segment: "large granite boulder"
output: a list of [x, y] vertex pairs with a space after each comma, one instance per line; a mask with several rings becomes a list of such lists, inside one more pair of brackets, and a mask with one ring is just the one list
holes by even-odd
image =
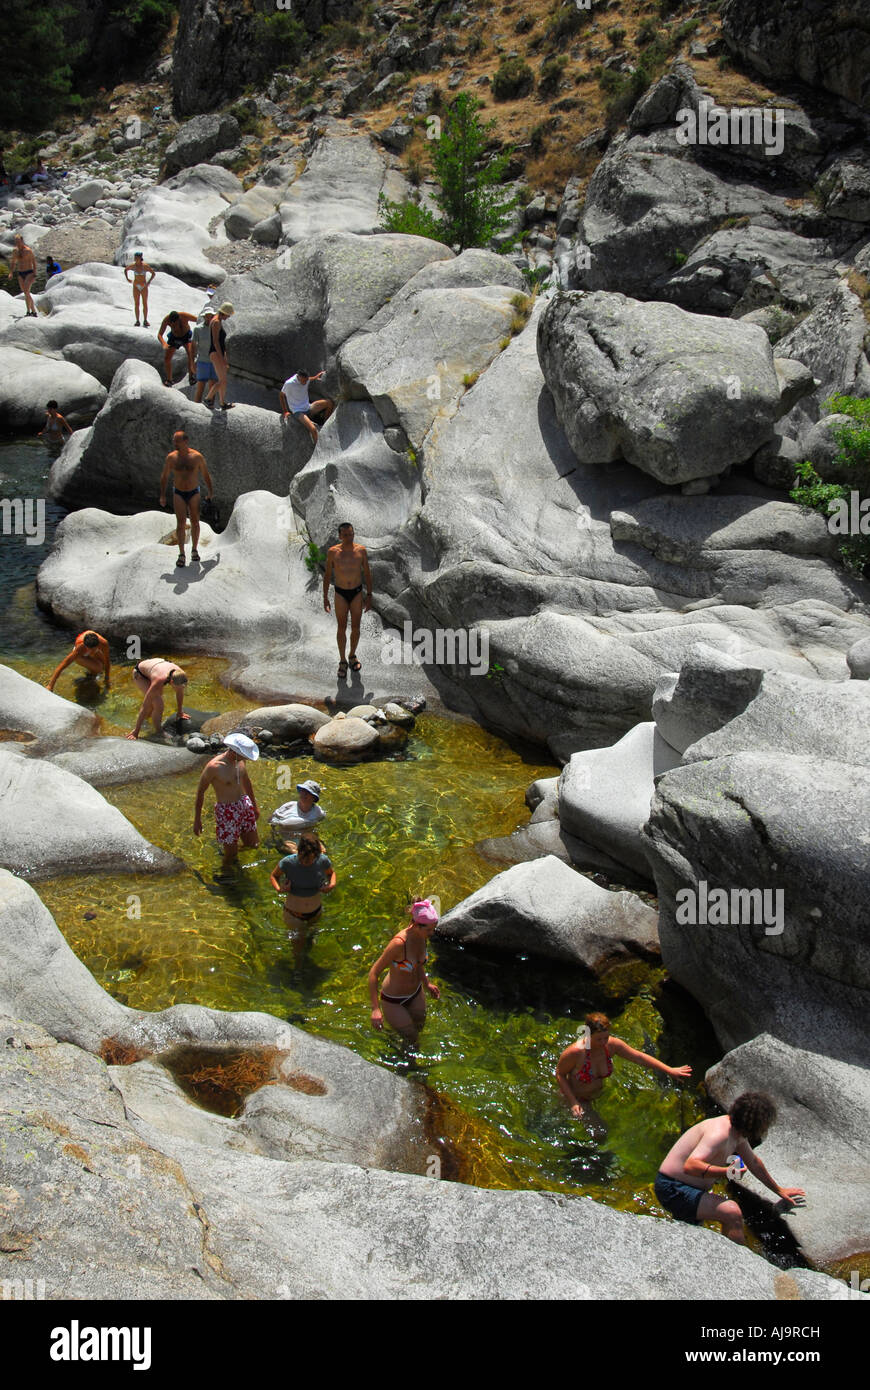
[[400, 426], [417, 451], [437, 415], [453, 415], [465, 390], [493, 359], [510, 333], [516, 295], [506, 287], [490, 287], [470, 289], [423, 289], [408, 298], [385, 306], [362, 330], [344, 344], [338, 357], [343, 389], [351, 398], [372, 400], [385, 426]]
[[867, 340], [867, 326], [862, 301], [843, 283], [777, 344], [778, 357], [798, 360], [811, 370], [817, 383], [813, 391], [796, 404], [780, 423], [779, 430], [803, 446], [812, 427], [819, 418], [824, 404], [832, 395], [840, 393], [856, 396], [870, 395], [870, 366], [865, 345]]
[[753, 0], [729, 0], [722, 11], [722, 32], [730, 51], [766, 77], [781, 81], [797, 77], [810, 86], [822, 88], [870, 111], [870, 79], [864, 59], [870, 42], [870, 16], [861, 0], [850, 0], [833, 8], [813, 0], [782, 0], [769, 10], [760, 11]]
[[662, 955], [669, 972], [700, 1001], [726, 1049], [767, 1031], [788, 1044], [867, 1066], [870, 1057], [865, 1023], [870, 985], [870, 965], [866, 945], [869, 922], [866, 887], [870, 866], [866, 827], [870, 804], [865, 767], [834, 760], [832, 752], [849, 759], [850, 749], [837, 747], [823, 759], [800, 753], [741, 752], [676, 768], [659, 779], [645, 835], [659, 894]]
[[490, 882], [445, 914], [439, 923], [438, 932], [466, 944], [542, 956], [581, 967], [599, 975], [630, 956], [657, 957], [656, 913], [634, 894], [604, 890], [551, 854], [532, 862], [520, 863], [495, 876]]
[[[115, 375], [108, 397], [91, 430], [65, 449], [52, 468], [49, 480], [50, 495], [67, 507], [87, 506], [99, 497], [101, 505], [129, 514], [158, 502], [160, 474], [175, 430], [186, 429], [191, 447], [202, 453], [214, 484], [214, 496], [225, 517], [241, 494], [263, 488], [285, 497], [290, 479], [311, 454], [311, 442], [305, 431], [286, 428], [278, 415], [253, 406], [239, 405], [231, 412], [213, 411], [165, 388], [156, 370], [135, 359], [126, 363]], [[175, 527], [171, 505], [166, 517], [167, 531]]]
[[[307, 237], [327, 232], [374, 233], [380, 230], [378, 198], [385, 189], [388, 173], [386, 161], [366, 134], [353, 136], [324, 136], [317, 142], [304, 171], [287, 189], [280, 207], [282, 223], [281, 244], [291, 246]], [[390, 188], [390, 195], [394, 200], [397, 194]]]
[[129, 873], [175, 872], [182, 866], [173, 855], [150, 845], [116, 808], [84, 781], [53, 763], [30, 757], [13, 745], [0, 745], [0, 865], [27, 879], [34, 879], [105, 871]]
[[[559, 293], [547, 306], [538, 326], [538, 352], [546, 381], [554, 397], [559, 420], [578, 459], [607, 464], [620, 456], [668, 485], [716, 475], [747, 459], [772, 435], [774, 424], [785, 409], [768, 336], [757, 326], [688, 313], [674, 306], [638, 303], [618, 294]], [[812, 377], [806, 371], [801, 387], [812, 390]]]
[[90, 423], [106, 400], [106, 389], [98, 380], [73, 362], [46, 356], [41, 352], [7, 343], [0, 343], [0, 427], [15, 432], [32, 431], [43, 426], [45, 419], [45, 404], [48, 399], [56, 399], [61, 412], [72, 426]]
[[[7, 1017], [0, 1020], [0, 1121], [7, 1137], [0, 1160], [3, 1185], [16, 1191], [16, 1228], [21, 1249], [0, 1259], [3, 1276], [41, 1279], [48, 1298], [113, 1299], [129, 1297], [171, 1299], [408, 1299], [545, 1299], [776, 1299], [846, 1300], [851, 1292], [845, 1283], [802, 1268], [783, 1273], [748, 1249], [736, 1247], [712, 1231], [616, 1211], [593, 1201], [566, 1199], [543, 1193], [489, 1190], [346, 1163], [266, 1156], [249, 1150], [245, 1136], [191, 1108], [172, 1133], [152, 1123], [159, 1111], [153, 1089], [143, 1105], [141, 1085], [115, 1068], [31, 1024]], [[589, 1250], [596, 1251], [594, 1285], [588, 1273]], [[367, 1087], [356, 1086], [359, 1109], [366, 1107]], [[345, 1064], [358, 1061], [342, 1048], [335, 1051]]]
[[653, 722], [640, 723], [613, 746], [574, 753], [563, 770], [559, 782], [559, 820], [563, 828], [576, 837], [592, 844], [646, 878], [651, 877], [642, 831], [648, 819], [657, 776], [680, 764], [680, 755], [664, 739]]
[[407, 454], [389, 445], [380, 416], [372, 403], [342, 401], [324, 429], [314, 454], [294, 479], [289, 493], [296, 512], [304, 518], [309, 535], [322, 547], [334, 543], [338, 523], [350, 521], [360, 542], [366, 543], [398, 533], [418, 508], [421, 496], [420, 471]]
[[781, 1185], [803, 1188], [807, 1194], [806, 1204], [789, 1209], [749, 1173], [740, 1185], [777, 1210], [805, 1258], [816, 1265], [830, 1265], [854, 1255], [863, 1255], [870, 1246], [870, 1174], [864, 1138], [870, 1127], [870, 1071], [827, 1056], [792, 1047], [765, 1033], [730, 1052], [706, 1074], [706, 1087], [711, 1096], [725, 1111], [739, 1094], [749, 1090], [770, 1093], [777, 1107], [777, 1118], [761, 1148], [760, 1157]]
[[7, 666], [0, 666], [0, 738], [28, 744], [28, 750], [40, 753], [68, 745], [96, 733], [99, 723], [98, 717], [89, 710], [59, 696]]
[[146, 739], [131, 741], [125, 738], [106, 737], [97, 739], [90, 739], [78, 748], [52, 755], [51, 763], [73, 774], [93, 787], [101, 787], [124, 784], [134, 781], [188, 772], [199, 765], [200, 761], [196, 754], [180, 747], [164, 746]]
[[221, 290], [236, 307], [228, 349], [233, 371], [277, 388], [296, 370], [317, 371], [330, 365], [339, 346], [378, 312], [419, 270], [433, 261], [452, 260], [450, 249], [426, 238], [395, 234], [358, 235], [343, 229], [309, 237], [250, 275], [230, 277]]
[[170, 176], [192, 166], [208, 163], [212, 155], [219, 151], [233, 148], [239, 144], [241, 132], [237, 119], [228, 112], [209, 114], [201, 114], [182, 125], [164, 152], [164, 170]]
[[226, 243], [226, 235], [211, 229], [219, 226], [230, 202], [243, 191], [242, 183], [228, 170], [209, 164], [198, 164], [175, 175], [164, 183], [153, 186], [138, 196], [124, 222], [121, 245], [114, 259], [118, 265], [131, 264], [135, 250], [143, 250], [146, 261], [159, 271], [164, 271], [197, 285], [219, 284], [227, 274], [218, 263], [208, 259], [208, 250]]

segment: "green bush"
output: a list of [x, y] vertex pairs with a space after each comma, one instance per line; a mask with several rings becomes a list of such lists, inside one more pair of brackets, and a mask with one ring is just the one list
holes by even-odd
[[540, 155], [545, 147], [547, 137], [549, 129], [547, 123], [539, 123], [532, 128], [529, 137], [529, 142], [532, 153], [536, 156]]
[[347, 20], [339, 20], [334, 23], [328, 24], [321, 29], [318, 36], [325, 49], [331, 52], [342, 48], [356, 48], [364, 42], [364, 35], [353, 23]]
[[441, 221], [428, 210], [408, 199], [400, 203], [391, 202], [380, 194], [378, 202], [381, 225], [385, 231], [421, 236], [440, 242], [443, 232]]
[[668, 18], [684, 6], [686, 0], [659, 0], [658, 7], [659, 13], [662, 18]]
[[659, 30], [659, 25], [655, 20], [650, 17], [642, 21], [636, 33], [636, 46], [641, 47], [651, 42], [658, 36]]
[[278, 11], [273, 14], [265, 15], [257, 14], [255, 34], [277, 61], [297, 62], [309, 40], [308, 32], [303, 22], [298, 19], [289, 11]]
[[534, 82], [534, 74], [528, 64], [521, 58], [503, 58], [492, 80], [492, 94], [496, 100], [507, 100], [519, 97], [531, 90]]
[[611, 44], [615, 48], [620, 47], [625, 38], [626, 32], [625, 28], [621, 26], [613, 26], [607, 30], [607, 36]]
[[552, 47], [557, 45], [576, 34], [592, 16], [592, 9], [578, 9], [574, 3], [567, 3], [562, 5], [547, 22], [542, 38], [545, 43]]
[[539, 71], [538, 84], [538, 90], [542, 95], [549, 96], [555, 95], [559, 91], [563, 72], [567, 64], [567, 58], [562, 56], [545, 59]]
[[[834, 432], [839, 449], [830, 467], [831, 476], [827, 481], [821, 478], [809, 460], [796, 465], [797, 481], [790, 494], [792, 501], [818, 512], [830, 521], [845, 507], [845, 516], [849, 516], [852, 493], [857, 493], [859, 506], [870, 498], [870, 398], [859, 398], [837, 395], [824, 402], [826, 412], [849, 415], [855, 424], [842, 426]], [[870, 564], [870, 534], [848, 534], [835, 528], [831, 533], [842, 537], [838, 549], [843, 566], [852, 574], [863, 575]], [[862, 525], [866, 522], [870, 531], [870, 507], [860, 515]]]

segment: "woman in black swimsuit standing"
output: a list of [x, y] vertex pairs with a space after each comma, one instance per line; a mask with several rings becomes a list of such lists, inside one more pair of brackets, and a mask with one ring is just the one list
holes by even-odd
[[224, 327], [224, 321], [234, 313], [233, 305], [228, 302], [221, 305], [211, 322], [211, 345], [210, 360], [217, 374], [218, 382], [217, 388], [222, 410], [233, 408], [231, 404], [227, 404], [226, 397], [228, 370], [228, 358], [226, 352], [226, 333]]

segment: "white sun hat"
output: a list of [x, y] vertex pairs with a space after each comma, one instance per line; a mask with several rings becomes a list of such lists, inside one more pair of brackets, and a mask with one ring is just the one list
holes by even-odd
[[260, 755], [260, 751], [257, 745], [252, 739], [241, 733], [230, 733], [223, 740], [223, 744], [248, 760], [256, 761]]

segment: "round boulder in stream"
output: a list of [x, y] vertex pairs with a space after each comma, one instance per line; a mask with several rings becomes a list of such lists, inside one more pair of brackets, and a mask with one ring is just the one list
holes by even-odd
[[543, 858], [509, 868], [447, 913], [439, 923], [439, 933], [464, 942], [512, 952], [521, 951], [578, 965], [599, 975], [628, 956], [658, 957], [657, 913], [633, 893], [604, 890], [551, 854]]

